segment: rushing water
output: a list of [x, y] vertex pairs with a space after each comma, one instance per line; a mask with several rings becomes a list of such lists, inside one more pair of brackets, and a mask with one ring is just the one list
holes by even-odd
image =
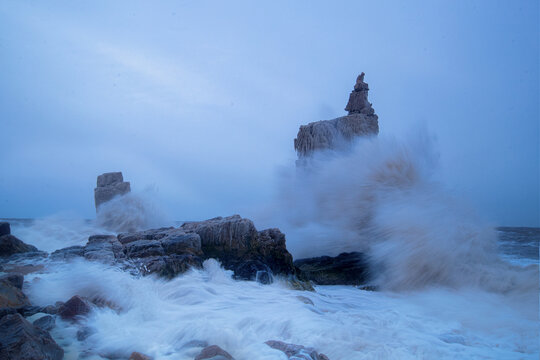
[[[505, 293], [490, 292], [473, 286], [459, 288], [436, 286], [410, 290], [370, 292], [349, 286], [317, 286], [315, 292], [290, 290], [284, 281], [269, 285], [233, 280], [230, 272], [223, 270], [215, 260], [206, 261], [203, 270], [193, 270], [170, 281], [149, 277], [138, 277], [106, 265], [82, 260], [70, 263], [55, 263], [44, 259], [45, 269], [27, 275], [24, 289], [34, 304], [47, 305], [66, 300], [76, 294], [104, 299], [114, 306], [97, 309], [83, 323], [73, 324], [58, 320], [52, 335], [66, 351], [66, 359], [127, 358], [132, 351], [139, 351], [160, 359], [193, 359], [203, 343], [216, 344], [227, 350], [237, 359], [286, 359], [285, 355], [264, 345], [266, 340], [279, 340], [313, 347], [333, 359], [405, 359], [412, 358], [439, 359], [537, 359], [539, 354], [538, 303], [538, 287], [526, 291]], [[50, 251], [60, 247], [85, 243], [88, 235], [102, 231], [90, 221], [61, 221], [57, 219], [11, 221], [13, 234], [42, 249]], [[539, 229], [499, 228], [500, 258], [522, 267], [538, 267], [538, 244], [540, 233]], [[77, 341], [77, 331], [86, 326], [91, 335], [83, 341]]]

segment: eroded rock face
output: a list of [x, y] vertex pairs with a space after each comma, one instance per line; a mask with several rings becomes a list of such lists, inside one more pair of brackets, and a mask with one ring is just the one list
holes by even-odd
[[309, 280], [320, 285], [364, 285], [368, 280], [368, 265], [364, 255], [357, 252], [343, 253], [335, 257], [324, 256], [320, 257], [301, 259], [294, 261], [294, 265], [301, 270], [301, 277], [305, 280]]
[[105, 173], [97, 177], [97, 186], [94, 190], [94, 195], [95, 201], [96, 211], [98, 210], [100, 205], [110, 200], [116, 196], [125, 194], [131, 191], [129, 182], [123, 182], [123, 176], [121, 172], [112, 172], [110, 173]]
[[327, 356], [321, 353], [317, 353], [313, 348], [305, 347], [300, 345], [291, 344], [280, 341], [273, 340], [269, 340], [264, 343], [273, 348], [281, 351], [286, 354], [288, 359], [301, 360], [299, 359], [308, 360], [329, 360]]
[[[285, 235], [277, 229], [269, 229], [258, 232], [251, 220], [243, 218], [238, 215], [226, 217], [220, 217], [198, 222], [191, 222], [183, 224], [181, 228], [199, 234], [201, 241], [201, 247], [205, 259], [210, 258], [218, 259], [226, 269], [232, 270], [236, 273], [238, 269], [242, 268], [241, 278], [255, 279], [257, 275], [257, 271], [266, 270], [259, 267], [242, 265], [248, 262], [258, 261], [270, 269], [273, 274], [294, 274], [295, 270], [292, 261], [292, 255], [287, 251], [285, 243]], [[250, 275], [245, 271], [250, 269], [254, 269]]]
[[[294, 142], [294, 146], [300, 160], [304, 159], [312, 155], [315, 151], [322, 150], [337, 150], [347, 145], [355, 138], [359, 136], [368, 136], [377, 135], [379, 131], [378, 118], [367, 98], [369, 89], [368, 84], [364, 82], [364, 72], [357, 79], [356, 84], [345, 109], [349, 115], [330, 120], [325, 120], [314, 122], [301, 126]], [[304, 163], [300, 161], [299, 164]]]
[[48, 332], [30, 323], [19, 314], [7, 315], [0, 319], [0, 359], [23, 360], [62, 360], [64, 353], [63, 349], [57, 345]]

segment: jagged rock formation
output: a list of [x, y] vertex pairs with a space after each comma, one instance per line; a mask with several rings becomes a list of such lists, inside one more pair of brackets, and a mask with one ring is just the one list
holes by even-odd
[[97, 177], [97, 186], [94, 190], [95, 206], [97, 211], [100, 205], [110, 200], [116, 196], [125, 194], [131, 191], [129, 182], [123, 182], [123, 176], [121, 172], [112, 172], [110, 173], [105, 173]]
[[272, 274], [290, 275], [295, 273], [292, 256], [286, 249], [285, 235], [277, 229], [269, 229], [258, 231], [251, 220], [236, 216], [220, 217], [198, 222], [188, 222], [178, 228], [170, 227], [116, 235], [92, 235], [85, 246], [74, 246], [54, 251], [50, 257], [54, 260], [67, 260], [78, 257], [109, 263], [120, 263], [127, 267], [134, 266], [143, 274], [155, 273], [165, 277], [173, 277], [193, 267], [200, 268], [204, 259], [214, 258], [220, 261], [225, 268], [235, 272], [235, 279], [256, 280], [262, 283], [272, 283]]
[[294, 142], [294, 146], [299, 158], [300, 159], [309, 157], [314, 151], [328, 149], [338, 149], [358, 136], [364, 136], [377, 135], [379, 131], [378, 118], [368, 100], [368, 84], [364, 82], [364, 72], [357, 79], [354, 89], [351, 93], [345, 109], [349, 115], [330, 120], [325, 120], [314, 122], [301, 126]]

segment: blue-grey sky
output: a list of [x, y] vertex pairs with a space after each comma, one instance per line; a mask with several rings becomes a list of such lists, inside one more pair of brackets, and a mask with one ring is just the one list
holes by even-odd
[[97, 174], [120, 169], [135, 191], [152, 186], [173, 218], [198, 219], [237, 213], [263, 205], [272, 197], [278, 167], [294, 162], [293, 140], [300, 124], [345, 115], [343, 110], [358, 73], [364, 71], [371, 90], [370, 99], [379, 117], [381, 133], [402, 136], [421, 123], [437, 136], [443, 177], [448, 187], [469, 199], [485, 216], [497, 224], [539, 226], [539, 1], [274, 1], [270, 2], [166, 1], [100, 1], [84, 2], [0, 1], [0, 117], [2, 138], [0, 156], [0, 217], [41, 217], [61, 212], [89, 218], [94, 216], [93, 191]]

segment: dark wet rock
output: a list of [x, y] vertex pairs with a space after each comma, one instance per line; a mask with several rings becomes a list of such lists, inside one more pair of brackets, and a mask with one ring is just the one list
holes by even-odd
[[6, 279], [2, 279], [0, 282], [0, 308], [8, 308], [21, 309], [25, 307], [31, 305], [28, 299], [21, 289], [13, 285], [10, 281]]
[[0, 236], [7, 235], [11, 234], [10, 225], [10, 223], [8, 222], [0, 222]]
[[129, 182], [123, 182], [123, 176], [121, 172], [112, 172], [110, 173], [105, 173], [97, 177], [97, 186], [94, 190], [94, 194], [96, 211], [98, 210], [100, 205], [110, 200], [116, 196], [125, 194], [131, 191]]
[[77, 295], [76, 295], [71, 298], [65, 303], [59, 307], [58, 311], [58, 315], [65, 319], [73, 320], [80, 316], [83, 316], [87, 314], [91, 311], [91, 305], [84, 299]]
[[138, 258], [164, 255], [165, 251], [161, 245], [160, 241], [154, 240], [138, 240], [128, 243], [125, 247], [125, 251], [126, 255], [130, 258]]
[[152, 357], [146, 355], [138, 352], [132, 352], [128, 360], [152, 360]]
[[30, 323], [19, 314], [5, 315], [0, 321], [0, 358], [14, 360], [59, 360], [63, 358], [64, 352], [56, 343], [52, 338], [48, 332]]
[[87, 339], [90, 336], [96, 333], [96, 330], [90, 327], [86, 326], [83, 327], [77, 331], [76, 336], [78, 341], [83, 341]]
[[216, 345], [212, 345], [206, 347], [196, 356], [194, 360], [234, 360], [234, 358], [227, 352], [218, 346]]
[[236, 215], [225, 217], [219, 217], [204, 221], [186, 223], [181, 226], [185, 231], [197, 233], [201, 239], [201, 247], [205, 258], [217, 258], [226, 269], [235, 271], [248, 261], [258, 261], [266, 265], [273, 274], [294, 274], [295, 270], [292, 261], [292, 257], [286, 248], [284, 235], [277, 229], [269, 229], [261, 231], [257, 231], [252, 221]]
[[148, 257], [136, 259], [135, 263], [143, 275], [154, 274], [168, 278], [172, 278], [179, 274], [186, 272], [191, 268], [202, 268], [202, 259], [196, 255], [188, 254], [179, 255], [174, 254], [167, 256], [160, 256]]
[[7, 307], [0, 307], [0, 318], [2, 318], [4, 316], [9, 314], [13, 314], [18, 313], [16, 309], [15, 308]]
[[368, 279], [368, 267], [365, 257], [362, 253], [354, 252], [350, 253], [343, 253], [335, 257], [324, 256], [320, 257], [295, 260], [294, 265], [301, 270], [300, 277], [305, 280], [309, 280], [320, 285], [364, 285]]
[[269, 284], [273, 282], [272, 272], [269, 267], [260, 261], [256, 260], [251, 260], [239, 264], [235, 269], [234, 278], [240, 280], [246, 280], [257, 281], [263, 284]]
[[6, 281], [15, 287], [21, 290], [22, 290], [23, 285], [24, 281], [24, 277], [22, 274], [18, 273], [10, 273], [0, 277], [0, 281]]
[[162, 246], [166, 254], [181, 254], [185, 253], [202, 254], [201, 247], [201, 240], [199, 235], [195, 233], [181, 233], [179, 230], [177, 233], [173, 233], [166, 237], [161, 240]]
[[55, 326], [55, 319], [53, 316], [49, 315], [45, 315], [34, 321], [33, 324], [34, 325], [46, 331], [48, 331], [52, 330]]
[[42, 312], [43, 307], [32, 305], [28, 305], [18, 309], [18, 311], [22, 316], [27, 317], [31, 316], [38, 313]]
[[25, 243], [11, 234], [8, 234], [0, 236], [0, 256], [9, 256], [20, 253], [34, 252], [38, 252], [37, 248], [31, 245]]
[[321, 353], [317, 353], [313, 348], [305, 347], [301, 345], [290, 344], [281, 341], [269, 340], [264, 343], [273, 348], [281, 351], [286, 354], [288, 359], [301, 360], [329, 360], [327, 356]]

